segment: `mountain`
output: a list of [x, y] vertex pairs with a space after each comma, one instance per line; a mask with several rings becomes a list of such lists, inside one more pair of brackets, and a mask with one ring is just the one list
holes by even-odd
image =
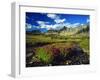
[[65, 26], [58, 30], [51, 29], [46, 32], [50, 34], [51, 32], [51, 34], [54, 33], [58, 34], [59, 33], [61, 35], [71, 35], [85, 33], [89, 33], [89, 24], [83, 24], [85, 25], [80, 25], [76, 27], [69, 27]]
[[49, 34], [53, 34], [66, 35], [64, 36], [69, 35], [79, 34], [83, 33], [81, 34], [85, 33], [89, 33], [89, 24], [83, 24], [85, 25], [80, 25], [76, 27], [72, 27], [74, 26], [70, 27], [64, 26], [60, 29], [55, 29], [57, 30], [50, 28], [52, 29], [47, 30], [46, 28], [34, 28], [30, 30], [27, 30], [26, 33], [29, 34], [39, 34], [44, 33]]
[[84, 33], [89, 33], [89, 25], [87, 25], [89, 24], [85, 25], [85, 27], [82, 27], [77, 33], [77, 34]]
[[39, 34], [47, 32], [47, 29], [45, 28], [41, 28], [37, 29], [39, 28], [33, 28], [35, 29], [27, 30], [26, 33], [29, 34]]

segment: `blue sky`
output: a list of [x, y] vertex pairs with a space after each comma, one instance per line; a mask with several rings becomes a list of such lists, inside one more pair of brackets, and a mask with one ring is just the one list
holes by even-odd
[[48, 13], [40, 13], [26, 12], [26, 30], [28, 31], [37, 30], [37, 29], [43, 32], [44, 32], [51, 29], [57, 30], [63, 28], [63, 26], [70, 27], [76, 27], [80, 25], [83, 25], [89, 23], [90, 20], [89, 15], [83, 15], [69, 14], [62, 14]]

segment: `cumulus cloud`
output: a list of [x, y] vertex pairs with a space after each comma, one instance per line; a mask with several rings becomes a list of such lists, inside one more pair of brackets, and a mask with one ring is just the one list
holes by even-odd
[[43, 21], [38, 21], [36, 22], [40, 25], [44, 25], [46, 23]]
[[72, 24], [70, 23], [65, 23], [62, 25], [68, 27], [68, 28], [72, 26]]
[[65, 17], [64, 19], [59, 18], [61, 17], [55, 14], [47, 14], [47, 18], [48, 17], [54, 20], [54, 22], [58, 24], [58, 23], [62, 23], [66, 21]]
[[76, 27], [80, 25], [80, 23], [75, 23], [74, 22], [73, 27]]
[[47, 28], [47, 29], [51, 27], [52, 27], [52, 25], [48, 25], [49, 22], [41, 21], [37, 21], [38, 25], [39, 23], [40, 28]]
[[62, 27], [62, 24], [48, 24], [48, 22], [41, 21], [37, 21], [38, 25], [39, 23], [40, 28], [46, 28], [47, 30], [54, 29], [56, 30]]
[[55, 14], [47, 14], [47, 18], [48, 17], [52, 19], [55, 19], [59, 17]]
[[54, 21], [57, 23], [62, 23], [66, 21], [66, 19], [55, 19]]
[[33, 25], [26, 23], [26, 29], [28, 30], [35, 29], [33, 28], [38, 29], [41, 27]]
[[32, 27], [32, 25], [30, 24], [26, 24], [26, 29], [31, 29]]
[[[64, 26], [69, 28], [72, 27], [76, 27], [82, 24], [78, 23], [74, 23], [72, 24], [68, 22], [64, 23], [51, 24], [48, 24], [48, 22], [41, 21], [37, 21], [38, 25], [39, 23], [40, 28], [46, 28], [48, 30], [52, 29], [57, 30], [58, 30], [64, 27]], [[59, 22], [64, 22], [64, 20], [63, 20]]]
[[80, 23], [73, 23], [73, 24], [68, 22], [61, 25], [69, 28], [72, 27], [76, 27], [80, 25]]
[[37, 21], [37, 23], [41, 25], [48, 24], [49, 24], [49, 22], [41, 21]]
[[48, 23], [49, 22], [41, 21], [37, 21], [38, 25], [39, 23], [40, 28], [46, 28], [46, 27]]
[[61, 24], [56, 24], [52, 25], [45, 25], [47, 30], [54, 29], [54, 30], [58, 30], [62, 28]]
[[47, 30], [54, 29], [54, 26], [52, 25], [45, 25], [45, 27]]
[[85, 24], [80, 24], [82, 26]]
[[66, 27], [70, 27], [68, 28], [72, 27], [76, 27], [80, 25], [80, 23], [73, 23], [73, 24], [68, 22], [67, 23], [65, 18], [62, 19], [59, 15], [55, 14], [47, 14], [47, 18], [48, 17], [54, 20], [55, 24], [49, 24], [48, 22], [42, 21], [37, 21], [38, 25], [39, 23], [40, 28], [46, 28], [48, 30], [52, 29], [57, 30], [58, 30], [64, 27], [65, 26]]

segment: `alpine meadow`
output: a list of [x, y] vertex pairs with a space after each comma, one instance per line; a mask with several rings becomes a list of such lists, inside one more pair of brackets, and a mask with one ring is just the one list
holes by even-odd
[[30, 12], [26, 12], [25, 16], [26, 22], [25, 20], [26, 38], [26, 67], [32, 67], [49, 66], [69, 66], [76, 65], [88, 65], [90, 62], [90, 52], [89, 48], [90, 34], [89, 36], [90, 30], [90, 17], [89, 15], [73, 14], [69, 14], [47, 13], [42, 13]]

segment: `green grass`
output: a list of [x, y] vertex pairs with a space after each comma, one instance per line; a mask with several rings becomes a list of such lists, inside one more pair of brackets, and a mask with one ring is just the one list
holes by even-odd
[[[66, 58], [66, 55], [67, 57], [69, 53], [70, 53], [68, 49], [72, 48], [74, 44], [78, 45], [77, 44], [81, 47], [83, 51], [87, 53], [89, 55], [90, 55], [89, 52], [89, 38], [88, 34], [81, 34], [73, 35], [67, 36], [69, 35], [65, 36], [67, 35], [57, 35], [59, 34], [53, 35], [46, 35], [41, 34], [39, 35], [26, 35], [26, 42], [29, 46], [30, 45], [32, 46], [27, 48], [29, 49], [26, 50], [31, 49], [33, 51], [34, 51], [35, 54], [32, 58], [31, 62], [35, 63], [36, 61], [38, 65], [40, 63], [47, 65], [50, 64], [52, 64], [53, 60], [54, 58], [55, 60], [55, 56], [56, 54], [53, 54], [57, 52], [57, 56], [58, 55], [60, 55], [60, 57]], [[69, 62], [64, 59], [65, 61], [62, 63], [65, 64]], [[52, 49], [56, 49], [55, 50], [53, 53]], [[39, 46], [39, 44], [42, 44], [42, 46]], [[78, 56], [76, 59], [79, 58]]]
[[50, 51], [48, 52], [46, 49], [42, 48], [37, 48], [36, 51], [36, 57], [44, 63], [47, 64], [45, 63], [50, 63], [52, 60], [52, 55]]
[[81, 49], [82, 47], [85, 53], [86, 51], [89, 55], [89, 38], [84, 38], [86, 39], [82, 39], [80, 43], [79, 42]]
[[[47, 35], [49, 36], [41, 35], [27, 35], [26, 38], [26, 43], [34, 45], [33, 46], [33, 48], [35, 44], [38, 43], [46, 43], [50, 44], [48, 43], [52, 44], [56, 43], [54, 44], [61, 43], [69, 43], [76, 42], [87, 52], [89, 52], [89, 38], [86, 34], [85, 36], [81, 35], [67, 36], [62, 36], [58, 35], [60, 36], [56, 35]], [[59, 37], [56, 37], [57, 36]]]

